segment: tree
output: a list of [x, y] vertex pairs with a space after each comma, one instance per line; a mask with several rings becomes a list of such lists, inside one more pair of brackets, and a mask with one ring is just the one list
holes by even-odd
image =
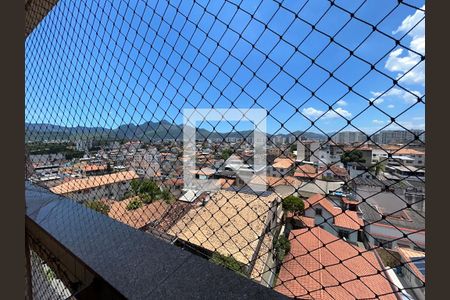
[[110, 211], [110, 207], [106, 204], [100, 201], [92, 200], [85, 202], [85, 206], [96, 211], [106, 215], [108, 215], [109, 211]]
[[129, 210], [134, 210], [139, 208], [143, 206], [143, 202], [139, 199], [135, 198], [136, 199], [133, 199], [127, 204], [126, 209]]
[[302, 199], [296, 196], [292, 195], [289, 196], [283, 199], [282, 204], [283, 209], [286, 211], [287, 211], [291, 212], [295, 214], [299, 214], [303, 213], [304, 209], [304, 203]]
[[223, 160], [227, 160], [233, 153], [234, 152], [230, 149], [226, 149], [222, 150], [221, 156]]
[[349, 162], [353, 162], [364, 163], [365, 161], [365, 159], [363, 159], [363, 155], [362, 151], [358, 150], [351, 150], [353, 151], [345, 152], [341, 157], [341, 161], [344, 165], [346, 169]]
[[380, 162], [376, 164], [375, 171], [376, 176], [377, 176], [382, 172], [384, 172], [385, 168], [385, 163], [381, 162]]
[[284, 235], [280, 235], [275, 241], [274, 239], [273, 245], [274, 251], [275, 249], [276, 256], [279, 262], [283, 262], [283, 260], [286, 254], [289, 253], [290, 249], [290, 243], [288, 239]]
[[153, 180], [147, 179], [141, 179], [139, 180], [135, 179], [130, 182], [130, 185], [131, 189], [135, 195], [139, 195], [146, 194], [150, 196], [150, 198], [154, 199], [160, 192], [160, 190], [158, 186]]
[[292, 144], [290, 147], [290, 151], [293, 152], [297, 150], [297, 144]]

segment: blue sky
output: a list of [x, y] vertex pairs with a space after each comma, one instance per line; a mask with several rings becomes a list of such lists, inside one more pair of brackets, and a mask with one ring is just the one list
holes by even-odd
[[[165, 120], [182, 123], [182, 108], [264, 108], [270, 111], [267, 121], [269, 133], [278, 133], [307, 129], [312, 132], [330, 132], [359, 129], [366, 132], [373, 132], [382, 128], [401, 128], [390, 123], [391, 117], [406, 128], [424, 128], [425, 97], [424, 64], [419, 56], [425, 54], [424, 1], [404, 1], [421, 10], [391, 0], [335, 1], [335, 6], [324, 0], [305, 1], [289, 0], [279, 4], [274, 1], [123, 1], [61, 1], [26, 40], [26, 122], [49, 123], [70, 126], [101, 126], [113, 128], [125, 123]], [[376, 32], [366, 23], [375, 24], [382, 33]], [[374, 64], [379, 72], [370, 69], [370, 64]], [[399, 46], [389, 36], [400, 40]], [[424, 101], [417, 104], [417, 95]], [[397, 86], [389, 77], [398, 80]]]

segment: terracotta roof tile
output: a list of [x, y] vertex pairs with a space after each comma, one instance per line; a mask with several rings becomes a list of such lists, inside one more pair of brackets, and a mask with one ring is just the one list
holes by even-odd
[[[353, 246], [342, 240], [335, 237], [319, 227], [294, 230], [290, 234], [291, 252], [286, 256], [280, 272], [275, 290], [290, 297], [298, 297], [304, 299], [358, 299], [365, 298], [396, 299], [389, 281], [382, 273], [378, 274], [382, 267], [372, 252]], [[345, 261], [340, 263], [340, 259]], [[358, 279], [357, 276], [363, 277]]]
[[133, 197], [120, 201], [116, 201], [110, 206], [110, 210], [108, 214], [111, 218], [135, 228], [139, 229], [150, 223], [154, 221], [159, 221], [166, 210], [168, 206], [165, 202], [159, 201], [155, 201], [151, 203], [134, 210], [127, 210], [126, 207], [130, 201], [139, 197]]
[[285, 169], [289, 168], [294, 164], [294, 160], [287, 158], [277, 158], [272, 165], [275, 168], [280, 168]]
[[348, 210], [342, 211], [342, 209], [334, 205], [331, 200], [330, 200], [321, 194], [316, 194], [304, 201], [305, 205], [305, 210], [309, 208], [314, 206], [319, 205], [328, 211], [334, 218], [334, 224], [340, 227], [355, 230], [359, 230], [364, 225], [362, 219], [358, 216], [357, 212]]
[[104, 175], [96, 176], [91, 176], [83, 178], [71, 180], [71, 181], [63, 183], [54, 187], [49, 190], [57, 194], [63, 194], [97, 187], [114, 183], [135, 179], [139, 177], [135, 171], [125, 171], [121, 172]]

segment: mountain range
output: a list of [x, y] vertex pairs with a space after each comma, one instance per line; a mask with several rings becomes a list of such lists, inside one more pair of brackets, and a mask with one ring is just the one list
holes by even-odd
[[[85, 127], [81, 126], [73, 127], [69, 127], [51, 124], [39, 123], [26, 123], [25, 128], [26, 132], [25, 136], [27, 141], [60, 140], [94, 139], [117, 140], [140, 140], [144, 142], [156, 141], [173, 139], [178, 140], [183, 140], [183, 125], [174, 124], [164, 120], [157, 122], [146, 122], [138, 125], [132, 124], [124, 124], [114, 129], [110, 129], [101, 127]], [[217, 139], [246, 137], [251, 135], [253, 131], [236, 131], [224, 133], [218, 132], [212, 132], [201, 128], [197, 130], [197, 137], [201, 137], [208, 138], [212, 140]], [[295, 131], [295, 132], [284, 134], [268, 134], [269, 137], [283, 137], [288, 138], [292, 136], [298, 137], [300, 136], [309, 139], [322, 140], [327, 139], [325, 135], [311, 132]]]

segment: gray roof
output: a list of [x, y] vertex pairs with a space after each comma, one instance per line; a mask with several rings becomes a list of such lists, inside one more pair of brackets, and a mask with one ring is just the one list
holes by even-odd
[[425, 229], [425, 217], [424, 213], [419, 213], [412, 209], [406, 208], [400, 211], [400, 215], [406, 213], [410, 220], [401, 219], [394, 216], [398, 214], [393, 214], [385, 213], [387, 219], [382, 219], [382, 214], [378, 211], [376, 207], [366, 202], [363, 202], [358, 205], [358, 207], [362, 214], [363, 218], [366, 223], [380, 223], [397, 227], [401, 227], [413, 230], [418, 230]]

